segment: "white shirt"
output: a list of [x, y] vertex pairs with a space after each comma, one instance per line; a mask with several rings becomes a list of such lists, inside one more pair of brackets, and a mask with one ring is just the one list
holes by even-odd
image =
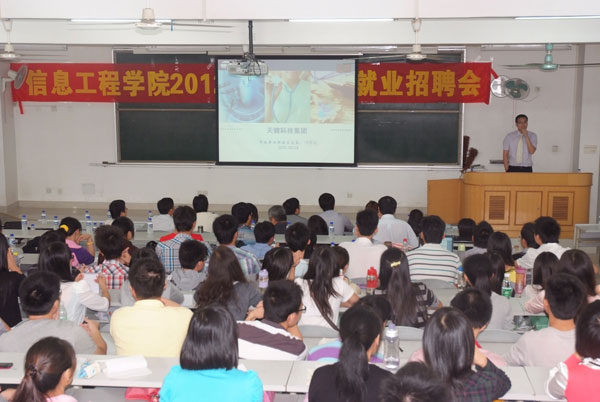
[[158, 231], [173, 232], [175, 228], [174, 225], [172, 216], [165, 214], [160, 215], [152, 217], [153, 226], [153, 230]]
[[548, 327], [538, 331], [529, 331], [522, 335], [520, 339], [513, 345], [510, 351], [505, 357], [507, 363], [511, 366], [535, 366], [551, 368], [566, 360], [569, 356], [575, 352], [575, 329], [568, 331], [560, 331], [552, 327]]
[[335, 235], [342, 235], [346, 232], [352, 232], [353, 226], [350, 220], [345, 216], [333, 210], [327, 210], [318, 215], [324, 219], [329, 228], [330, 222], [333, 222]]
[[563, 253], [570, 249], [563, 247], [557, 243], [545, 243], [536, 249], [532, 248], [529, 248], [524, 256], [517, 260], [517, 264], [522, 267], [528, 269], [532, 269], [535, 260], [540, 253], [545, 252], [550, 252], [556, 255], [557, 258], [560, 259]]
[[412, 228], [408, 223], [400, 219], [395, 218], [393, 214], [385, 214], [379, 220], [377, 233], [373, 237], [374, 241], [378, 243], [383, 243], [387, 241], [394, 243], [403, 243], [403, 239], [406, 238], [409, 245], [413, 248], [419, 247], [419, 241]]
[[88, 284], [84, 279], [76, 282], [61, 282], [61, 302], [66, 310], [68, 319], [78, 324], [82, 323], [85, 316], [86, 308], [97, 311], [108, 311], [109, 305], [109, 300], [106, 298], [92, 292]]
[[203, 227], [203, 231], [212, 233], [213, 231], [212, 226], [213, 222], [218, 216], [217, 214], [210, 212], [198, 212], [196, 215], [196, 225], [193, 229], [194, 233], [201, 225]]
[[371, 240], [366, 237], [359, 237], [353, 242], [344, 242], [339, 245], [349, 252], [349, 266], [346, 275], [349, 279], [356, 278], [365, 278], [367, 274], [367, 270], [372, 266], [379, 273], [381, 254], [388, 248], [381, 244], [374, 244]]
[[513, 323], [513, 315], [512, 308], [508, 299], [504, 296], [502, 296], [492, 291], [490, 297], [492, 305], [492, 314], [489, 322], [487, 328], [492, 329], [497, 329], [512, 330], [514, 326]]
[[[303, 304], [306, 308], [306, 312], [303, 313], [298, 325], [318, 325], [328, 328], [332, 328], [322, 316], [314, 302], [311, 296], [308, 281], [303, 279], [298, 278], [294, 280], [301, 288], [303, 292]], [[331, 321], [337, 325], [339, 316], [340, 304], [349, 300], [354, 294], [354, 292], [350, 286], [340, 277], [335, 277], [332, 281], [334, 290], [339, 296], [336, 297], [332, 296], [329, 297], [329, 301], [332, 311]]]

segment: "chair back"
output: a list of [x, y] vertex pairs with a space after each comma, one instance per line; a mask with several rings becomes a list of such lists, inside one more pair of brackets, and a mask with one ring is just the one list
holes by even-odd
[[480, 333], [477, 339], [480, 343], [483, 342], [491, 342], [514, 343], [519, 339], [521, 335], [517, 332], [499, 329], [486, 329]]
[[308, 337], [309, 338], [338, 338], [339, 335], [337, 331], [333, 330], [333, 329], [318, 325], [299, 325], [298, 328], [304, 338]]

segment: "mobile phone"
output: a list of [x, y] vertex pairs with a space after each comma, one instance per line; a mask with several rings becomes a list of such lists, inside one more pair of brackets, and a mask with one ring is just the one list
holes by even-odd
[[1, 362], [0, 365], [0, 369], [9, 369], [13, 367], [13, 363], [11, 362]]

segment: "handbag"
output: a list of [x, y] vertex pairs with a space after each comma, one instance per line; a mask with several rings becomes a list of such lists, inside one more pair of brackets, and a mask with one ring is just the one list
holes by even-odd
[[135, 387], [131, 387], [126, 389], [125, 395], [125, 399], [130, 400], [144, 400], [150, 402], [159, 402], [159, 394], [160, 388], [147, 388]]

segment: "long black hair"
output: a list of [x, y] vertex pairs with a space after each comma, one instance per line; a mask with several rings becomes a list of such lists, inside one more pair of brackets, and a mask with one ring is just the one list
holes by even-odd
[[514, 266], [514, 261], [512, 257], [512, 243], [509, 237], [506, 233], [497, 231], [491, 234], [488, 240], [487, 249], [488, 252], [496, 252], [502, 256], [505, 265]]
[[72, 254], [68, 246], [63, 242], [53, 242], [46, 246], [42, 251], [39, 257], [39, 269], [52, 272], [58, 275], [62, 282], [70, 282], [74, 279], [71, 273], [71, 262]]
[[559, 261], [556, 255], [550, 252], [541, 252], [536, 258], [533, 265], [532, 284], [540, 286], [541, 289], [544, 289], [546, 280], [554, 273], [558, 271]]
[[358, 305], [351, 308], [343, 314], [340, 323], [340, 335], [342, 343], [335, 376], [335, 386], [340, 400], [352, 402], [364, 402], [366, 398], [366, 383], [369, 373], [367, 352], [381, 332], [382, 328], [382, 322], [378, 315], [369, 306]]
[[465, 275], [472, 287], [477, 289], [490, 296], [493, 289], [492, 279], [494, 275], [492, 264], [486, 254], [476, 254], [466, 258], [463, 263], [463, 270]]
[[404, 252], [397, 248], [392, 247], [384, 252], [381, 257], [380, 264], [380, 270], [383, 265], [385, 272], [391, 272], [386, 291], [387, 297], [392, 307], [392, 319], [396, 325], [409, 326], [413, 326], [417, 321], [418, 313], [426, 313], [427, 307], [424, 303], [419, 303], [418, 297], [420, 297], [415, 289], [415, 284], [411, 283], [408, 261]]
[[333, 277], [335, 276], [336, 258], [333, 250], [329, 247], [320, 247], [315, 249], [309, 261], [307, 272], [303, 278], [308, 281], [308, 286], [310, 291], [310, 295], [315, 304], [322, 315], [332, 318], [332, 309], [329, 301], [329, 297], [337, 297], [340, 295], [334, 290], [333, 283]]
[[38, 341], [30, 347], [25, 356], [24, 376], [12, 400], [14, 402], [46, 402], [49, 392], [55, 389], [59, 384], [62, 376], [65, 371], [69, 369], [74, 371], [76, 366], [76, 359], [74, 350], [70, 343], [64, 340], [54, 337], [46, 337]]
[[194, 298], [199, 308], [200, 307], [213, 303], [225, 305], [230, 298], [234, 297], [233, 288], [234, 282], [247, 282], [239, 262], [233, 251], [226, 246], [218, 246], [211, 255], [209, 261], [207, 278], [196, 292]]

